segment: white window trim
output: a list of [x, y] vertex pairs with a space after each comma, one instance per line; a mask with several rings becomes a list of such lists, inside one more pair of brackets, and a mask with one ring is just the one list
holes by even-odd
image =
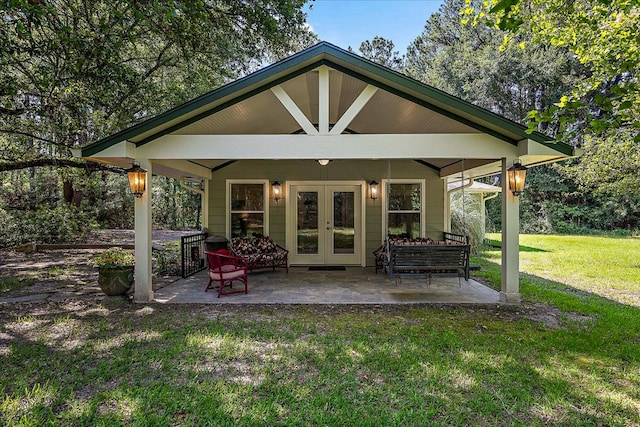
[[[387, 197], [389, 184], [420, 184], [420, 189], [421, 204], [420, 209], [420, 237], [425, 237], [426, 233], [426, 201], [425, 197], [426, 193], [426, 179], [382, 179], [382, 192], [381, 196], [382, 206], [382, 235], [385, 239], [387, 235], [388, 212], [389, 214]], [[415, 213], [415, 211], [392, 211], [395, 213]]]
[[250, 211], [256, 213], [263, 212], [264, 218], [263, 231], [265, 236], [269, 236], [269, 199], [270, 189], [268, 180], [252, 179], [231, 179], [226, 181], [226, 202], [225, 207], [227, 239], [231, 239], [232, 234], [231, 225], [231, 184], [263, 184], [263, 203], [264, 211]]

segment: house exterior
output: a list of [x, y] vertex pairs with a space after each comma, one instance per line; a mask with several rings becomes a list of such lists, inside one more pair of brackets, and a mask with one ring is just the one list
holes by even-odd
[[[520, 125], [332, 45], [324, 42], [82, 149], [81, 157], [127, 168], [135, 161], [148, 171], [145, 193], [135, 201], [136, 256], [135, 301], [150, 301], [153, 297], [151, 285], [151, 174], [203, 182], [203, 224], [215, 234], [230, 237], [255, 233], [267, 234], [290, 251], [290, 265], [334, 265], [373, 266], [372, 251], [379, 246], [387, 234], [403, 232], [440, 240], [443, 232], [450, 229], [448, 184], [504, 172], [519, 158], [526, 167], [556, 161], [575, 155], [574, 149], [538, 133], [528, 134]], [[503, 183], [502, 302], [519, 302], [518, 267], [518, 200]], [[372, 197], [372, 181], [378, 182], [377, 197]]]

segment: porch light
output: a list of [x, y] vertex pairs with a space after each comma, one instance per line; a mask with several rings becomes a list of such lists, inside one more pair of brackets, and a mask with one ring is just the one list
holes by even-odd
[[379, 184], [377, 181], [373, 180], [369, 183], [369, 189], [370, 197], [372, 200], [376, 200], [379, 196]]
[[277, 204], [281, 198], [282, 194], [282, 189], [281, 184], [277, 181], [275, 181], [271, 184], [272, 188], [272, 194], [273, 198]]
[[128, 177], [131, 193], [137, 198], [141, 198], [145, 191], [147, 171], [139, 166], [139, 164], [134, 163], [131, 168], [126, 170]]
[[330, 160], [323, 159], [321, 160], [317, 160], [317, 161], [321, 166], [325, 166], [329, 164], [330, 162]]
[[527, 168], [521, 164], [520, 160], [518, 159], [514, 161], [513, 166], [507, 169], [508, 182], [510, 191], [512, 192], [514, 196], [518, 196], [523, 193], [524, 189]]

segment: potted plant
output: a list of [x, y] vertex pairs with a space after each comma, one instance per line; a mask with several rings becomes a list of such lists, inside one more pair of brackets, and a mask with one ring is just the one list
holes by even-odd
[[94, 257], [93, 261], [99, 272], [98, 283], [102, 291], [108, 296], [123, 295], [128, 291], [133, 283], [134, 274], [135, 258], [133, 254], [120, 247], [112, 247]]

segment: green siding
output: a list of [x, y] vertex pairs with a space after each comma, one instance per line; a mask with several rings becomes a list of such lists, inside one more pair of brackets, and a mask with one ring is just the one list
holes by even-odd
[[[238, 161], [214, 173], [213, 178], [210, 183], [209, 206], [209, 226], [214, 233], [226, 236], [226, 181], [232, 179], [278, 180], [283, 186], [283, 198], [277, 205], [274, 200], [269, 199], [269, 234], [279, 245], [286, 246], [285, 200], [288, 196], [285, 190], [287, 181], [369, 181], [374, 180], [381, 182], [388, 177], [388, 162], [384, 160], [375, 161], [367, 160], [342, 160], [332, 161], [328, 166], [320, 166], [315, 160], [254, 160], [252, 161]], [[426, 235], [435, 239], [441, 239], [444, 222], [444, 196], [445, 184], [435, 171], [411, 160], [393, 160], [391, 164], [391, 179], [426, 179], [425, 198]], [[365, 246], [366, 262], [368, 266], [373, 265], [372, 251], [379, 247], [383, 239], [382, 232], [382, 203], [380, 199], [374, 201], [366, 197]]]

